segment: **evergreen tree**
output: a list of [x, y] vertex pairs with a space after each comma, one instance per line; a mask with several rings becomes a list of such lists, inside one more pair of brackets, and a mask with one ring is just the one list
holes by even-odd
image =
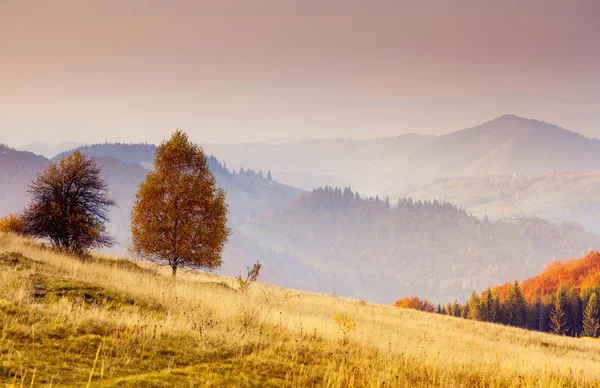
[[488, 289], [488, 300], [487, 300], [489, 308], [488, 315], [490, 322], [498, 323], [502, 323], [502, 316], [500, 306], [500, 299], [498, 293], [500, 292], [496, 289], [494, 293], [492, 290]]
[[267, 179], [267, 180], [271, 181], [272, 179], [272, 175], [270, 170], [268, 170]]
[[590, 296], [587, 304], [585, 310], [583, 318], [583, 335], [587, 337], [597, 338], [600, 332], [600, 312], [599, 310], [597, 294], [594, 291]]
[[461, 316], [462, 318], [469, 319], [470, 313], [470, 306], [469, 304], [465, 304], [465, 305], [462, 309]]
[[460, 317], [461, 315], [461, 310], [460, 306], [457, 301], [456, 299], [452, 305], [452, 315], [455, 317]]
[[527, 305], [524, 298], [517, 281], [507, 290], [506, 297], [502, 304], [502, 308], [504, 317], [504, 323], [511, 326], [521, 327], [525, 327], [527, 320]]
[[583, 314], [583, 309], [581, 304], [581, 300], [578, 293], [577, 288], [571, 287], [567, 293], [568, 318], [569, 326], [568, 335], [576, 337], [582, 334], [583, 328], [582, 320]]
[[446, 307], [446, 315], [452, 316], [453, 314], [452, 306], [449, 302]]
[[527, 305], [527, 322], [526, 327], [530, 330], [538, 330], [539, 324], [540, 314], [540, 310], [542, 307], [541, 297], [537, 296], [533, 302]]
[[441, 304], [438, 304], [436, 309], [436, 313], [440, 314], [445, 315], [445, 311]]
[[245, 172], [242, 166], [241, 168], [240, 166], [239, 175], [245, 175]]
[[562, 286], [560, 286], [553, 298], [552, 308], [550, 318], [552, 331], [556, 334], [563, 335], [567, 333], [569, 328], [568, 326], [567, 305], [567, 297], [565, 292]]
[[490, 288], [489, 287], [485, 294], [485, 296], [480, 302], [480, 310], [481, 320], [484, 321], [492, 321], [491, 312], [492, 303], [493, 299], [493, 296]]
[[538, 320], [538, 325], [537, 330], [544, 332], [550, 332], [550, 314], [552, 310], [552, 298], [551, 298], [547, 301], [542, 300], [540, 306]]

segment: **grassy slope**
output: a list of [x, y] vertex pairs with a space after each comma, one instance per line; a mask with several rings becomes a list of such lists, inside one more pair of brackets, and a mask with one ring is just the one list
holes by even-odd
[[[600, 344], [517, 329], [322, 295], [296, 292], [257, 283], [248, 296], [230, 289], [231, 279], [204, 274], [186, 273], [174, 285], [164, 271], [123, 259], [97, 256], [86, 262], [40, 249], [35, 243], [12, 236], [0, 234], [0, 383], [19, 386], [40, 386], [85, 386], [92, 372], [92, 386], [274, 386], [378, 387], [389, 386], [501, 386], [522, 387], [597, 386], [600, 382]], [[347, 315], [357, 324], [346, 345], [340, 342], [341, 334], [334, 323], [335, 314]]]

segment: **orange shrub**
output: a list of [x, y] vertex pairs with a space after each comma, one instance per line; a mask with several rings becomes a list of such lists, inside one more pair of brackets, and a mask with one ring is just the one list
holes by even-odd
[[10, 213], [9, 215], [3, 218], [0, 218], [0, 232], [11, 233], [22, 235], [26, 235], [27, 233], [26, 226], [24, 220], [20, 216]]
[[415, 296], [411, 297], [406, 297], [400, 300], [396, 300], [393, 304], [393, 306], [403, 308], [409, 308], [429, 312], [435, 312], [435, 306], [430, 302], [426, 300], [422, 300]]

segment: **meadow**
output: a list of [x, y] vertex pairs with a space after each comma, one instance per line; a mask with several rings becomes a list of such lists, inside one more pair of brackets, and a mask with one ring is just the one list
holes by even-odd
[[0, 233], [0, 384], [10, 387], [171, 387], [175, 386], [242, 387], [594, 387], [600, 386], [600, 343], [592, 340], [564, 337], [338, 297], [304, 292], [255, 283], [247, 294], [238, 291], [234, 279], [206, 273], [187, 272], [172, 281], [169, 269], [133, 260], [96, 254], [85, 260], [54, 252], [31, 240]]

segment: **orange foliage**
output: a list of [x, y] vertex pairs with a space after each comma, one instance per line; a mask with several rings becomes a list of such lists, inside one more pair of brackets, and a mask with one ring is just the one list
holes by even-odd
[[393, 306], [403, 308], [409, 308], [429, 312], [435, 312], [435, 306], [430, 302], [426, 300], [422, 300], [416, 296], [414, 297], [406, 297], [400, 300], [396, 300], [393, 304]]
[[22, 217], [18, 215], [12, 213], [7, 216], [3, 218], [0, 218], [0, 232], [6, 232], [15, 233], [21, 235], [26, 235], [27, 231], [25, 223]]
[[545, 298], [555, 293], [559, 286], [562, 285], [568, 288], [572, 286], [578, 289], [595, 286], [600, 278], [600, 253], [596, 251], [591, 251], [585, 258], [560, 261], [557, 261], [548, 266], [543, 272], [536, 276], [525, 280], [521, 284], [521, 289], [527, 301], [531, 302], [535, 297], [539, 296]]

